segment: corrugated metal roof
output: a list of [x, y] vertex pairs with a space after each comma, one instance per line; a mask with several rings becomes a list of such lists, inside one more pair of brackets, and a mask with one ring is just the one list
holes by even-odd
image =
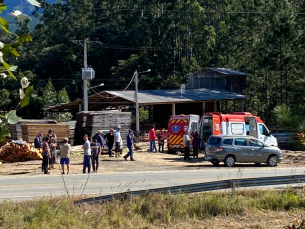
[[[234, 93], [229, 91], [216, 89], [215, 90], [211, 89], [199, 88], [201, 89], [188, 89], [184, 90], [181, 97], [181, 89], [161, 90], [154, 90], [138, 91], [138, 100], [139, 104], [154, 104], [177, 103], [186, 102], [205, 101], [228, 100], [246, 99], [247, 96]], [[105, 91], [105, 92], [129, 101], [134, 102], [134, 91]]]
[[247, 75], [249, 74], [245, 73], [235, 70], [227, 68], [212, 68], [208, 67], [205, 69], [209, 69], [209, 70], [218, 72], [222, 74], [231, 75]]
[[[184, 90], [181, 97], [181, 93], [180, 89], [162, 90], [153, 90], [139, 91], [138, 96], [138, 101], [140, 105], [168, 104], [175, 103], [199, 102], [202, 101], [215, 101], [242, 100], [246, 99], [246, 96], [238, 94], [224, 90], [214, 89], [216, 90], [210, 89], [201, 88], [199, 89], [188, 89]], [[88, 102], [89, 110], [99, 110], [103, 109], [108, 106], [121, 105], [134, 104], [134, 91], [104, 91], [99, 93], [88, 96]], [[48, 108], [48, 111], [75, 111], [79, 109], [79, 104], [83, 104], [83, 98], [75, 101], [51, 107]]]

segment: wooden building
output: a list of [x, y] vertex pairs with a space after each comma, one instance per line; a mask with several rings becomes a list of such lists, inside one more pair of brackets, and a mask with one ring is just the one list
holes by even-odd
[[225, 90], [239, 94], [246, 95], [246, 78], [247, 74], [242, 72], [230, 69], [222, 68], [203, 68], [203, 69], [194, 73], [188, 75], [188, 88], [191, 89], [203, 88], [210, 89], [218, 89]]

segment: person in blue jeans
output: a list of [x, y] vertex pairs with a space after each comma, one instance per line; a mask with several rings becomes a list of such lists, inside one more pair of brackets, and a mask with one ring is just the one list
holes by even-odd
[[88, 135], [84, 135], [84, 141], [85, 141], [82, 148], [84, 149], [84, 154], [83, 169], [83, 173], [87, 172], [86, 171], [86, 168], [88, 168], [88, 173], [90, 173], [91, 167], [91, 150], [90, 143], [88, 139]]
[[156, 146], [156, 140], [155, 129], [155, 125], [152, 125], [152, 127], [149, 132], [148, 135], [150, 143], [150, 152], [153, 152], [154, 149], [156, 153], [157, 151], [158, 153]]
[[125, 161], [127, 161], [127, 158], [130, 157], [130, 161], [135, 161], [133, 157], [133, 148], [134, 144], [133, 139], [133, 131], [131, 130], [129, 130], [129, 134], [127, 136], [127, 146], [129, 150], [129, 151], [124, 157]]

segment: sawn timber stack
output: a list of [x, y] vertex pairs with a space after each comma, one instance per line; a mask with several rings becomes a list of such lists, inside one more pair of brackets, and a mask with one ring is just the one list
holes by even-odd
[[121, 136], [125, 146], [126, 146], [126, 137], [130, 128], [131, 124], [131, 112], [123, 112], [116, 110], [109, 111], [97, 111], [81, 112], [77, 113], [76, 117], [77, 123], [76, 121], [75, 138], [75, 144], [83, 144], [83, 137], [86, 133], [89, 137], [93, 137], [98, 130], [108, 130], [112, 127], [115, 131], [118, 124], [121, 126]]
[[63, 141], [65, 137], [70, 138], [70, 126], [67, 124], [23, 124], [21, 125], [22, 131], [22, 137], [24, 141], [31, 143], [33, 143], [35, 138], [40, 132], [44, 135], [42, 136], [47, 136], [49, 130], [53, 130], [57, 137], [57, 141], [59, 142]]

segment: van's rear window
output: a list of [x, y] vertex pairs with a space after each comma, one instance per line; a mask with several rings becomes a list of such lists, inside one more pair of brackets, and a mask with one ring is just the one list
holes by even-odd
[[210, 137], [208, 141], [208, 144], [211, 145], [218, 145], [220, 143], [221, 139], [222, 138], [216, 137]]

